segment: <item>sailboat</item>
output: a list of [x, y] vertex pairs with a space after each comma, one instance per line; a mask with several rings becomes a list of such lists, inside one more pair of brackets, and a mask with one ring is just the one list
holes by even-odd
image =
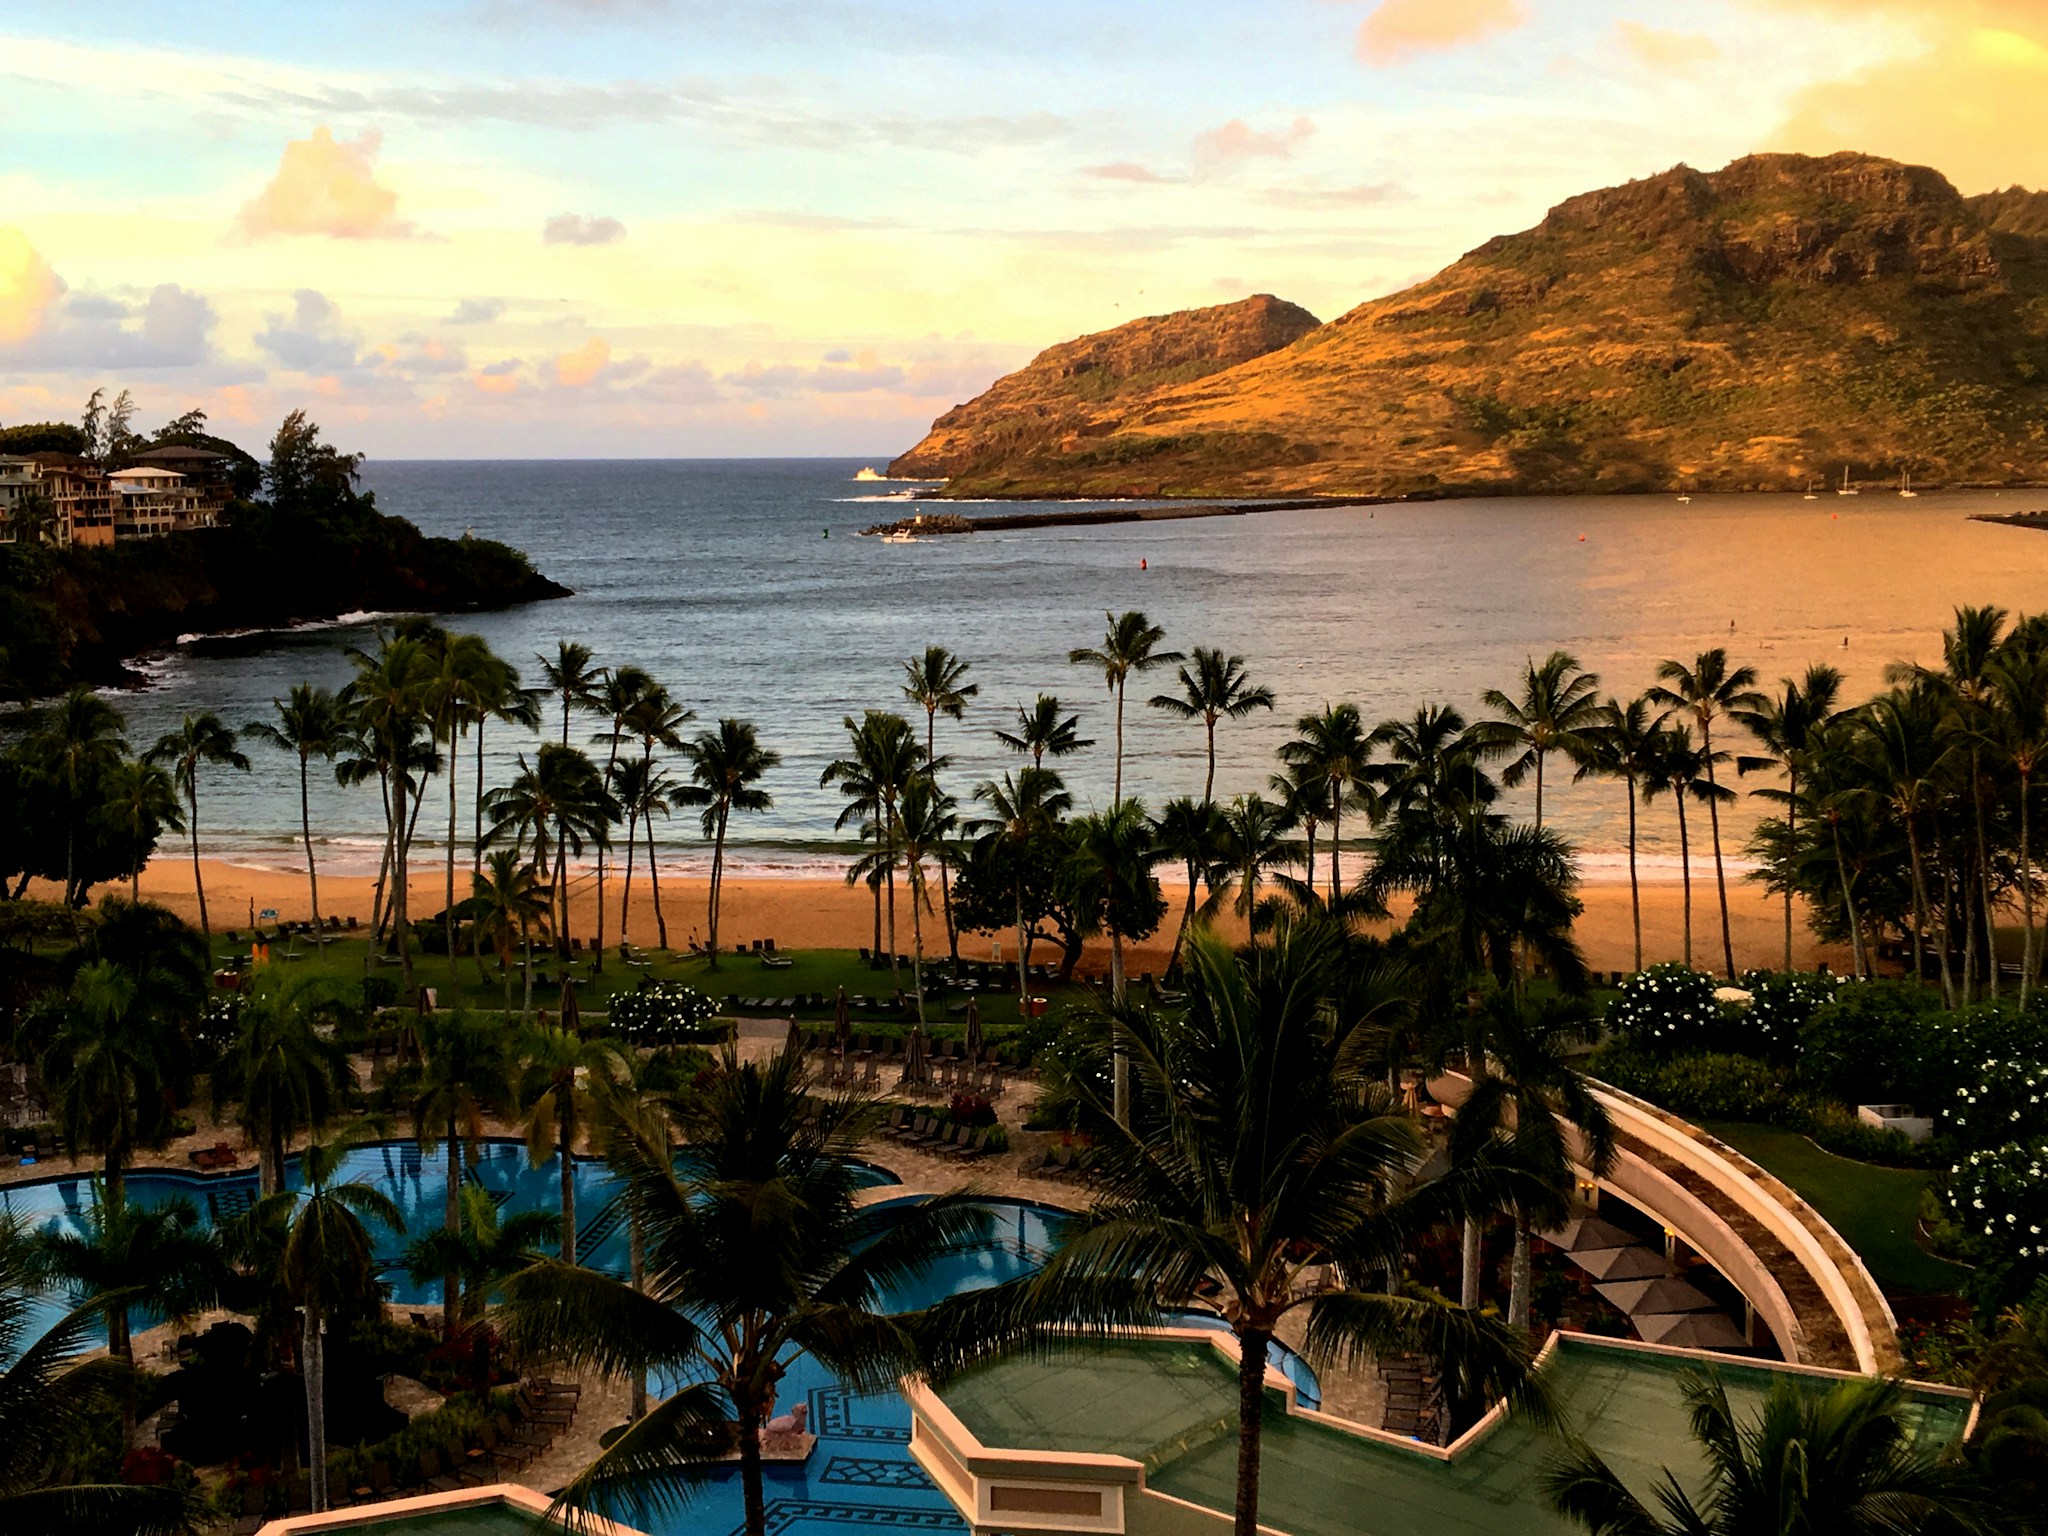
[[1810, 501], [1818, 499], [1816, 487], [1818, 482], [1810, 479], [1807, 488], [1803, 495], [1803, 500]]
[[1837, 490], [1836, 494], [1840, 496], [1854, 496], [1860, 493], [1851, 483], [1849, 467], [1845, 464], [1842, 484]]
[[1910, 471], [1902, 471], [1901, 487], [1898, 494], [1903, 499], [1916, 499], [1919, 493], [1910, 488]]

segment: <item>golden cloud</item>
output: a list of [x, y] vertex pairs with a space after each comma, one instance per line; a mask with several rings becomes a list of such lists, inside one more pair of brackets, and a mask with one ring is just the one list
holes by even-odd
[[382, 137], [372, 130], [351, 141], [337, 141], [328, 127], [320, 125], [307, 140], [287, 142], [277, 173], [258, 195], [241, 209], [235, 230], [245, 238], [311, 235], [345, 239], [404, 238], [414, 233], [410, 224], [397, 218], [397, 193], [376, 180], [373, 165]]
[[1385, 67], [1415, 53], [1455, 49], [1519, 27], [1530, 18], [1525, 0], [1383, 0], [1361, 25], [1356, 44], [1359, 57], [1377, 67]]
[[1711, 39], [1703, 34], [1668, 31], [1630, 20], [1622, 20], [1618, 26], [1618, 33], [1624, 48], [1638, 64], [1658, 73], [1685, 74], [1697, 64], [1718, 57], [1719, 49]]
[[1775, 8], [1862, 15], [1880, 12], [1908, 23], [1922, 40], [1919, 51], [1871, 65], [1844, 79], [1816, 83], [1798, 94], [1766, 147], [1814, 153], [1853, 149], [1935, 167], [1968, 193], [2015, 184], [2048, 187], [2048, 7], [2039, 0], [1873, 0], [1856, 7], [1843, 0], [1759, 0]]
[[611, 350], [608, 343], [601, 337], [591, 337], [581, 348], [555, 356], [553, 366], [557, 382], [566, 387], [575, 388], [587, 385], [599, 376], [611, 361]]
[[17, 227], [0, 227], [0, 344], [10, 345], [26, 340], [40, 329], [46, 314], [62, 294], [65, 287], [52, 268]]

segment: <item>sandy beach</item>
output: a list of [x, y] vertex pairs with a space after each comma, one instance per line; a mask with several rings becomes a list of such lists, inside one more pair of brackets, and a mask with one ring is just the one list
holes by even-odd
[[[830, 879], [726, 877], [721, 924], [722, 946], [769, 937], [784, 949], [861, 947], [873, 943], [873, 907], [867, 892]], [[255, 914], [272, 909], [289, 922], [311, 915], [305, 875], [203, 859], [209, 915], [216, 930], [249, 927]], [[1629, 887], [1625, 877], [1590, 879], [1580, 887], [1585, 909], [1576, 930], [1589, 966], [1602, 972], [1633, 969]], [[1780, 965], [1783, 957], [1783, 907], [1753, 882], [1730, 876], [1729, 887], [1731, 928], [1737, 967]], [[1682, 882], [1662, 879], [1641, 883], [1645, 963], [1683, 957]], [[705, 932], [706, 881], [663, 878], [661, 896], [671, 946], [680, 949]], [[141, 875], [141, 893], [195, 922], [197, 915], [191, 861], [159, 856]], [[1718, 916], [1710, 865], [1693, 889], [1693, 959], [1704, 969], [1718, 968]], [[369, 877], [321, 876], [321, 912], [368, 921], [375, 886]], [[1795, 907], [1794, 965], [1808, 970], [1823, 959], [1840, 972], [1850, 968], [1846, 947], [1818, 944]], [[644, 866], [635, 873], [627, 936], [637, 945], [653, 947], [658, 936]], [[443, 871], [415, 865], [409, 889], [412, 912], [420, 917], [441, 911], [445, 889]], [[586, 940], [596, 932], [593, 880], [577, 880], [571, 909], [574, 930]], [[1130, 970], [1163, 969], [1167, 945], [1156, 941], [1127, 950]], [[618, 941], [619, 882], [614, 872], [607, 879], [606, 940]], [[907, 953], [912, 945], [908, 894], [898, 888], [897, 949]], [[986, 957], [993, 941], [1012, 948], [1005, 932], [963, 941], [963, 952]], [[927, 917], [926, 952], [944, 951], [944, 929]], [[1170, 924], [1178, 919], [1180, 893], [1169, 880]], [[468, 892], [468, 870], [457, 867], [457, 899]], [[1241, 936], [1243, 926], [1226, 917], [1223, 930]], [[1107, 957], [1091, 944], [1088, 964]]]

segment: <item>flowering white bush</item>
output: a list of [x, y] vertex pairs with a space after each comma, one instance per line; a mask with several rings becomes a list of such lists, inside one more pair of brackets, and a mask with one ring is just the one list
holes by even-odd
[[1606, 1013], [1608, 1030], [1636, 1044], [1663, 1054], [1719, 1048], [1725, 1009], [1716, 999], [1714, 978], [1676, 963], [1664, 963], [1637, 973], [1623, 983], [1619, 997]]
[[2048, 1134], [2048, 1068], [2036, 1062], [1996, 1056], [1979, 1061], [1946, 1110], [1947, 1128], [1966, 1146], [1985, 1148]]
[[1987, 1262], [2017, 1265], [2022, 1270], [2039, 1271], [2048, 1267], [2048, 1188], [2048, 1139], [2035, 1138], [1969, 1154], [1951, 1168], [1948, 1195], [1952, 1216]]
[[708, 1027], [716, 1009], [711, 999], [696, 990], [675, 982], [647, 982], [635, 991], [615, 995], [608, 1006], [611, 1031], [635, 1046], [655, 1047], [705, 1042], [715, 1038], [719, 1032]]

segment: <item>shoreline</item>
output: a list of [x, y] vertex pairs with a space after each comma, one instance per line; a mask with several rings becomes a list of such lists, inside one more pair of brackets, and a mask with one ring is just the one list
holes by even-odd
[[[784, 949], [856, 949], [874, 944], [874, 907], [869, 893], [834, 876], [729, 873], [725, 880], [721, 914], [721, 947], [768, 937]], [[242, 866], [217, 858], [202, 858], [208, 909], [216, 933], [250, 928], [253, 913], [275, 909], [282, 921], [299, 922], [311, 917], [306, 875]], [[1585, 908], [1574, 929], [1590, 969], [1604, 973], [1634, 970], [1628, 879], [1625, 870], [1583, 879], [1578, 891]], [[1738, 970], [1783, 964], [1783, 904], [1751, 881], [1730, 878], [1730, 923]], [[1641, 883], [1645, 965], [1683, 958], [1683, 881], [1645, 877]], [[680, 950], [706, 929], [707, 880], [675, 872], [664, 862], [660, 891], [671, 948]], [[190, 860], [159, 856], [141, 873], [141, 894], [196, 923], [197, 907]], [[1703, 970], [1717, 970], [1720, 945], [1718, 908], [1710, 865], [1692, 881], [1693, 962]], [[368, 922], [375, 883], [368, 875], [321, 874], [321, 914]], [[1161, 935], [1125, 948], [1128, 971], [1163, 970], [1186, 891], [1167, 880], [1168, 916]], [[1806, 929], [1802, 906], [1794, 905], [1794, 967], [1810, 971], [1822, 960], [1840, 974], [1850, 966], [1846, 946], [1824, 945]], [[445, 867], [415, 864], [409, 873], [409, 905], [417, 919], [440, 912], [445, 892]], [[645, 864], [635, 870], [627, 936], [637, 946], [654, 947], [658, 935]], [[571, 931], [586, 939], [596, 933], [594, 878], [585, 870], [571, 880]], [[607, 944], [619, 943], [621, 872], [608, 868], [604, 927]], [[898, 886], [896, 947], [907, 954], [912, 944], [907, 891]], [[962, 954], [985, 957], [993, 940], [1013, 949], [1009, 932], [962, 938]], [[926, 920], [927, 954], [945, 953], [944, 930]], [[1243, 923], [1227, 916], [1215, 926], [1228, 938], [1243, 939]], [[1107, 945], [1090, 941], [1085, 964], [1106, 965]], [[468, 895], [467, 862], [456, 865], [456, 900]], [[53, 890], [47, 882], [31, 882], [29, 895], [48, 900]], [[124, 883], [97, 887], [97, 894], [127, 894]]]

